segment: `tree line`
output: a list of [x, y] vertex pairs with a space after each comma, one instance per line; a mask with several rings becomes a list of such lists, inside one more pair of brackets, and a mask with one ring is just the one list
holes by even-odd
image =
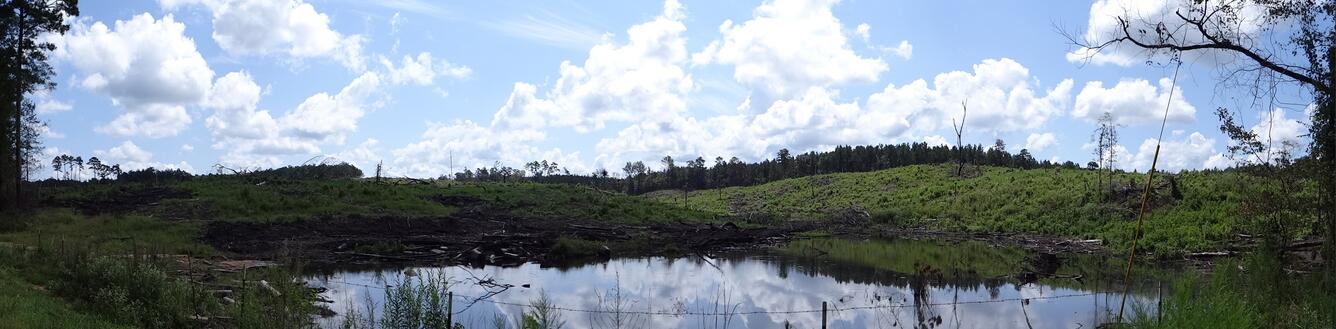
[[1024, 169], [1058, 167], [1078, 168], [1077, 164], [1070, 161], [1059, 164], [1046, 160], [1038, 162], [1025, 148], [1014, 154], [1006, 151], [1005, 142], [997, 140], [994, 146], [985, 148], [981, 145], [965, 145], [961, 147], [923, 143], [911, 143], [850, 146], [844, 145], [835, 147], [832, 151], [819, 152], [815, 151], [794, 155], [787, 149], [780, 149], [773, 158], [751, 163], [743, 162], [735, 156], [727, 160], [717, 156], [709, 167], [701, 156], [687, 161], [681, 165], [669, 155], [660, 160], [660, 170], [651, 170], [647, 165], [640, 161], [626, 163], [622, 169], [624, 176], [622, 190], [630, 195], [665, 189], [685, 189], [689, 190], [754, 185], [790, 178], [832, 173], [873, 171], [919, 164], [938, 164], [956, 161], [978, 165], [998, 166]]
[[642, 161], [626, 162], [618, 178], [606, 169], [598, 169], [588, 174], [574, 174], [554, 161], [539, 160], [526, 163], [523, 169], [506, 166], [497, 161], [493, 166], [468, 169], [448, 175], [442, 175], [437, 179], [473, 182], [528, 182], [583, 185], [606, 190], [635, 194], [671, 189], [685, 189], [690, 190], [755, 185], [783, 179], [832, 173], [873, 171], [919, 164], [937, 164], [953, 162], [1024, 169], [1061, 167], [1077, 169], [1079, 165], [1071, 161], [1056, 163], [1046, 160], [1036, 160], [1026, 148], [1014, 154], [1007, 151], [1004, 140], [997, 139], [993, 146], [973, 145], [953, 146], [929, 144], [925, 142], [853, 146], [843, 145], [824, 152], [815, 151], [794, 155], [787, 148], [779, 150], [774, 158], [748, 163], [736, 157], [726, 159], [717, 156], [710, 165], [702, 156], [683, 162], [668, 155], [659, 160], [659, 169], [653, 169]]

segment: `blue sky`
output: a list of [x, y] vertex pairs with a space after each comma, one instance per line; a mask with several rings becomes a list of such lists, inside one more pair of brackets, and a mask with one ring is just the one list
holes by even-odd
[[[240, 169], [296, 164], [321, 156], [354, 163], [368, 172], [381, 160], [392, 175], [433, 177], [463, 168], [551, 159], [578, 173], [604, 167], [616, 173], [626, 161], [656, 162], [666, 154], [680, 160], [736, 156], [753, 162], [786, 147], [795, 152], [829, 149], [841, 144], [955, 141], [950, 124], [966, 99], [970, 107], [965, 142], [989, 144], [1003, 138], [1012, 152], [1027, 147], [1039, 159], [1091, 161], [1093, 119], [1108, 111], [1124, 125], [1117, 155], [1122, 169], [1147, 169], [1174, 68], [1145, 64], [1145, 55], [1132, 49], [1109, 49], [1092, 57], [1081, 55], [1058, 30], [1098, 39], [1110, 30], [1106, 13], [1130, 11], [1148, 15], [1170, 12], [1174, 3], [1099, 1], [994, 2], [823, 0], [723, 1], [518, 1], [508, 2], [293, 0], [163, 0], [159, 1], [85, 1], [70, 33], [54, 39], [58, 89], [38, 96], [41, 118], [48, 123], [43, 157], [64, 153], [95, 157], [130, 168], [175, 167], [206, 174], [215, 163]], [[1248, 126], [1271, 131], [1274, 139], [1303, 142], [1305, 102], [1301, 89], [1282, 89], [1277, 105], [1254, 103], [1250, 92], [1221, 86], [1219, 65], [1196, 57], [1181, 67], [1160, 166], [1172, 170], [1230, 166], [1213, 111], [1220, 106], [1238, 111]]]

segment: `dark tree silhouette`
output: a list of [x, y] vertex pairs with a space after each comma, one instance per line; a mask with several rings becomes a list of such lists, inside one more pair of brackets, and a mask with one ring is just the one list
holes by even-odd
[[0, 185], [4, 191], [0, 193], [0, 206], [18, 208], [23, 195], [23, 187], [26, 176], [25, 170], [35, 166], [31, 161], [31, 155], [38, 145], [36, 139], [40, 123], [35, 115], [33, 102], [25, 96], [33, 92], [55, 88], [55, 83], [51, 79], [54, 74], [52, 67], [47, 63], [48, 53], [55, 50], [55, 45], [42, 36], [51, 33], [62, 34], [70, 28], [65, 23], [65, 17], [78, 15], [77, 0], [6, 0], [0, 3], [0, 46], [1, 55], [0, 73], [3, 77], [0, 82], [0, 109], [4, 110], [0, 117], [0, 154], [0, 179]]

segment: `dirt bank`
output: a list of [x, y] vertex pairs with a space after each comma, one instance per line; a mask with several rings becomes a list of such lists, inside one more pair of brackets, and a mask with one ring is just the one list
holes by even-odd
[[577, 220], [563, 220], [502, 217], [449, 216], [420, 218], [368, 217], [330, 217], [283, 223], [213, 222], [206, 226], [202, 239], [219, 250], [240, 256], [272, 259], [297, 258], [317, 267], [332, 266], [353, 266], [384, 263], [429, 264], [517, 265], [527, 262], [556, 265], [617, 256], [674, 255], [700, 253], [706, 254], [738, 249], [766, 247], [789, 240], [795, 233], [815, 229], [814, 223], [797, 223], [761, 228], [744, 228], [731, 224], [697, 224], [671, 223], [636, 226]]

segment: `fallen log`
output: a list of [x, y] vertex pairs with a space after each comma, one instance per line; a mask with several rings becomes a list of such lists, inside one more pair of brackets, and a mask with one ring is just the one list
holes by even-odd
[[1284, 249], [1288, 250], [1299, 249], [1303, 249], [1321, 246], [1325, 241], [1321, 239], [1313, 239], [1311, 240], [1297, 241], [1290, 244]]
[[258, 281], [259, 286], [265, 289], [275, 296], [282, 296], [281, 292], [276, 289], [270, 285], [267, 281], [263, 280]]
[[1214, 252], [1201, 252], [1189, 253], [1185, 255], [1188, 258], [1206, 258], [1221, 257], [1234, 256], [1239, 253], [1232, 251], [1216, 251]]

